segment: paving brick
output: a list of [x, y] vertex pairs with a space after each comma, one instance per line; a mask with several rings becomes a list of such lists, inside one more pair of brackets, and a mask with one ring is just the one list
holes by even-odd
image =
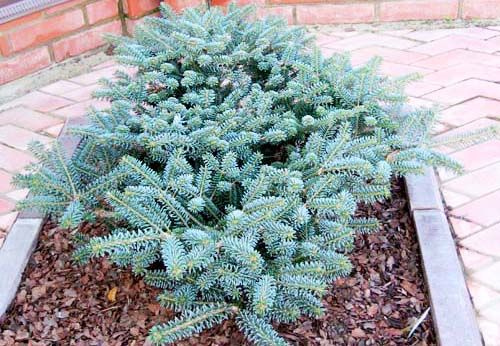
[[480, 18], [484, 19], [489, 18], [496, 18], [500, 17], [500, 6], [497, 0], [464, 0], [462, 12], [463, 12], [462, 16], [466, 19], [471, 19]]
[[380, 3], [380, 14], [379, 16], [381, 21], [394, 21], [419, 20], [453, 19], [457, 17], [458, 9], [458, 2], [454, 0], [408, 0], [404, 1], [391, 2], [387, 1]]
[[92, 98], [92, 94], [93, 92], [101, 87], [99, 84], [95, 84], [87, 86], [81, 87], [80, 88], [61, 95], [62, 96], [69, 99], [80, 102], [83, 101], [88, 100]]
[[336, 54], [343, 54], [343, 52], [335, 49], [331, 49], [322, 47], [320, 50], [322, 54], [325, 58], [328, 58]]
[[499, 346], [500, 334], [500, 323], [495, 323], [481, 317], [477, 319], [483, 336], [485, 346]]
[[376, 56], [382, 57], [386, 61], [397, 63], [406, 64], [410, 64], [414, 62], [428, 57], [428, 55], [391, 48], [384, 47], [372, 46], [355, 50], [351, 52], [351, 60], [353, 65], [357, 65], [365, 63], [371, 59]]
[[448, 188], [455, 191], [460, 192], [473, 197], [480, 197], [491, 191], [494, 191], [500, 188], [500, 161], [499, 163], [488, 166], [464, 175], [463, 175], [444, 184], [444, 188]]
[[34, 91], [30, 93], [17, 99], [16, 104], [23, 105], [33, 110], [44, 112], [50, 112], [54, 110], [68, 105], [72, 103], [72, 101], [56, 96], [46, 94], [38, 91]]
[[17, 106], [19, 107], [12, 108], [2, 112], [0, 112], [0, 126], [3, 125], [10, 124], [25, 128], [34, 131], [39, 131], [44, 128], [60, 123], [61, 121], [60, 119], [46, 115], [40, 112], [34, 111], [22, 106]]
[[463, 217], [475, 223], [479, 224], [483, 226], [490, 226], [500, 221], [500, 213], [498, 213], [498, 205], [500, 205], [500, 191], [496, 191], [485, 196], [474, 200], [460, 207], [453, 210], [451, 214], [459, 217]]
[[0, 231], [7, 232], [11, 227], [16, 219], [18, 215], [18, 212], [11, 212], [6, 214], [0, 215]]
[[432, 70], [414, 66], [383, 61], [380, 67], [380, 72], [385, 75], [397, 77], [412, 74], [417, 74], [422, 76], [433, 72]]
[[30, 163], [34, 162], [34, 158], [30, 155], [21, 151], [13, 149], [2, 144], [0, 144], [0, 168], [12, 173], [20, 172], [24, 167]]
[[[437, 139], [442, 139], [452, 137], [458, 135], [463, 135], [474, 131], [491, 127], [495, 127], [499, 126], [499, 122], [495, 119], [485, 118], [481, 118], [474, 121], [468, 123], [462, 126], [454, 128], [445, 133], [434, 137]], [[463, 146], [458, 148], [453, 148], [452, 152], [458, 151], [463, 149]]]
[[0, 193], [4, 193], [10, 191], [14, 188], [11, 184], [12, 176], [12, 174], [0, 170]]
[[97, 65], [92, 67], [92, 69], [93, 71], [102, 69], [110, 67], [113, 67], [118, 68], [117, 62], [115, 60], [111, 59], [109, 59]]
[[452, 35], [458, 35], [476, 38], [483, 39], [488, 39], [493, 37], [499, 35], [499, 33], [485, 28], [477, 27], [469, 27], [465, 28], [454, 28], [448, 29], [426, 30], [419, 30], [408, 33], [403, 35], [405, 37], [421, 41], [428, 42], [443, 38], [444, 37]]
[[115, 71], [120, 68], [113, 66], [99, 70], [87, 73], [70, 79], [70, 81], [80, 84], [85, 85], [89, 85], [97, 83], [101, 78], [112, 78], [114, 75]]
[[44, 129], [44, 132], [48, 134], [53, 137], [58, 137], [62, 130], [64, 126], [64, 123], [60, 123], [60, 124]]
[[492, 257], [484, 255], [478, 253], [464, 248], [459, 246], [458, 248], [463, 265], [465, 270], [468, 274], [492, 264], [495, 261]]
[[[446, 182], [459, 176], [459, 174], [457, 173], [441, 167], [440, 167], [436, 169], [437, 172], [439, 177], [439, 181], [442, 183]], [[445, 135], [446, 135], [446, 133], [442, 134]]]
[[456, 49], [465, 49], [482, 52], [488, 53], [492, 53], [498, 50], [498, 46], [493, 43], [479, 39], [466, 36], [458, 35], [452, 35], [441, 39], [424, 44], [418, 46], [411, 49], [411, 51], [417, 52], [430, 55], [437, 55], [449, 51]]
[[495, 55], [477, 52], [461, 49], [457, 49], [415, 62], [413, 65], [438, 70], [453, 66], [455, 65], [468, 63], [477, 64], [500, 67], [500, 56], [495, 56]]
[[446, 109], [440, 113], [440, 120], [448, 124], [455, 126], [461, 126], [467, 123], [486, 117], [495, 117], [500, 119], [500, 101], [495, 100], [482, 97], [478, 97], [473, 99]]
[[384, 34], [389, 35], [395, 36], [399, 36], [401, 37], [415, 31], [412, 29], [395, 29], [393, 30], [384, 30]]
[[2, 214], [10, 212], [13, 210], [14, 210], [15, 204], [11, 201], [7, 199], [0, 197], [0, 214]]
[[500, 223], [480, 231], [460, 241], [461, 245], [467, 248], [486, 255], [494, 256], [498, 256], [500, 253]]
[[70, 106], [59, 109], [54, 112], [56, 115], [68, 118], [72, 118], [79, 117], [84, 115], [88, 112], [91, 107], [94, 107], [98, 109], [103, 109], [109, 107], [109, 103], [105, 101], [91, 100], [85, 101], [70, 105]]
[[47, 47], [41, 47], [22, 54], [18, 54], [11, 58], [0, 60], [0, 69], [2, 72], [0, 75], [0, 85], [1, 85], [40, 70], [50, 65], [51, 64], [50, 57]]
[[296, 12], [297, 24], [324, 24], [347, 23], [360, 23], [373, 21], [375, 17], [375, 8], [373, 4], [359, 4], [320, 4], [300, 5], [296, 6]]
[[498, 32], [488, 29], [490, 28], [479, 27], [475, 26], [477, 27], [471, 27], [455, 28], [454, 30], [456, 34], [487, 40], [499, 35]]
[[19, 201], [24, 199], [28, 196], [29, 192], [29, 190], [27, 189], [19, 189], [10, 192], [6, 194], [7, 197], [15, 201]]
[[56, 82], [55, 82], [44, 87], [40, 88], [40, 91], [51, 94], [55, 95], [59, 95], [81, 88], [81, 85], [64, 80], [60, 80]]
[[[500, 36], [496, 36], [496, 37], [490, 39], [486, 42], [494, 44], [500, 47]], [[495, 53], [498, 54], [498, 53], [499, 52]], [[500, 51], [500, 48], [499, 49]]]
[[493, 288], [496, 290], [500, 290], [500, 262], [497, 262], [483, 269], [476, 272], [472, 275], [472, 278]]
[[113, 17], [118, 16], [118, 0], [101, 0], [90, 4], [86, 6], [86, 10], [89, 24], [93, 24], [102, 20]]
[[342, 50], [343, 51], [350, 51], [362, 48], [374, 46], [379, 46], [392, 48], [397, 49], [407, 49], [414, 46], [418, 44], [417, 42], [409, 40], [402, 38], [379, 34], [369, 33], [365, 33], [358, 35], [354, 36], [328, 44], [325, 44], [324, 47]]
[[500, 140], [496, 139], [493, 139], [488, 141], [472, 146], [460, 151], [454, 152], [451, 156], [455, 159], [461, 162], [466, 171], [470, 171], [475, 170], [500, 161]]
[[455, 104], [480, 96], [482, 96], [500, 100], [500, 84], [476, 79], [469, 79], [436, 91], [426, 95], [424, 98], [444, 104]]
[[83, 27], [85, 23], [82, 11], [78, 9], [70, 12], [66, 12], [58, 16], [48, 18], [40, 22], [36, 22], [32, 25], [30, 25], [8, 34], [14, 51], [22, 50], [28, 47], [38, 45], [46, 42], [70, 32]]
[[408, 97], [408, 104], [411, 106], [416, 107], [420, 107], [433, 108], [435, 105], [435, 103], [431, 101], [422, 99], [423, 98], [411, 97], [412, 96]]
[[472, 297], [473, 302], [476, 309], [481, 313], [482, 308], [500, 302], [500, 293], [493, 290], [472, 280], [468, 280], [467, 285]]
[[440, 89], [442, 87], [441, 86], [433, 84], [420, 81], [416, 81], [409, 83], [405, 89], [405, 90], [408, 95], [418, 97], [429, 93]]
[[352, 37], [361, 35], [362, 33], [362, 31], [358, 31], [352, 28], [348, 27], [343, 30], [333, 30], [331, 33], [333, 36], [344, 39]]
[[315, 44], [320, 47], [326, 44], [329, 44], [337, 41], [341, 38], [335, 36], [332, 34], [315, 33]]
[[0, 142], [17, 149], [24, 150], [28, 150], [28, 143], [35, 141], [39, 141], [44, 144], [47, 144], [51, 142], [50, 138], [41, 135], [28, 130], [11, 125], [0, 126]]
[[444, 132], [449, 130], [451, 128], [446, 124], [442, 123], [438, 121], [438, 122], [435, 123], [430, 132], [433, 135], [437, 135]]
[[471, 198], [467, 196], [450, 190], [444, 189], [442, 189], [443, 198], [447, 206], [453, 209], [454, 208], [470, 201], [472, 199]]
[[429, 74], [424, 77], [421, 81], [446, 86], [465, 80], [473, 78], [496, 82], [500, 82], [500, 68], [489, 66], [468, 63], [457, 65]]

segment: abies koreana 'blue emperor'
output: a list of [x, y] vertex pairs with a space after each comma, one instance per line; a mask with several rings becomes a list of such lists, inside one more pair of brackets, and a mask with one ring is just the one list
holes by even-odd
[[225, 14], [219, 9], [189, 9], [179, 16], [163, 5], [161, 18], [149, 18], [136, 30], [134, 38], [112, 37], [117, 61], [137, 69], [133, 75], [118, 71], [115, 79], [106, 81], [96, 96], [111, 101], [109, 109], [89, 112], [89, 125], [70, 130], [82, 139], [75, 153], [69, 155], [57, 144], [49, 151], [36, 144], [31, 147], [39, 161], [25, 174], [16, 176], [17, 185], [30, 188], [32, 195], [20, 207], [37, 209], [57, 217], [61, 227], [75, 229], [82, 223], [105, 219], [110, 226], [109, 234], [97, 237], [77, 236], [76, 260], [83, 263], [104, 255], [117, 265], [130, 268], [147, 283], [164, 289], [158, 298], [163, 305], [180, 313], [175, 319], [152, 328], [148, 337], [153, 344], [173, 343], [233, 317], [248, 339], [257, 345], [286, 345], [272, 326], [272, 322], [292, 322], [302, 315], [318, 316], [323, 313], [321, 300], [330, 281], [349, 274], [352, 267], [345, 253], [352, 249], [355, 233], [378, 230], [377, 219], [355, 217], [358, 203], [372, 203], [390, 196], [390, 180], [395, 176], [422, 172], [425, 166], [444, 166], [458, 171], [460, 165], [430, 148], [429, 130], [435, 118], [430, 110], [407, 111], [402, 90], [408, 78], [390, 79], [377, 74], [378, 59], [353, 69], [347, 56], [322, 57], [300, 28], [289, 28], [279, 19], [251, 20], [252, 9], [230, 6]]

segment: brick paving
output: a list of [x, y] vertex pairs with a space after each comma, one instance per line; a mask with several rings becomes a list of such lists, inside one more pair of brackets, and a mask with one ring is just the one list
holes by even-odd
[[[380, 31], [375, 33], [363, 31], [340, 31], [329, 28], [321, 29], [318, 33], [318, 43], [325, 54], [330, 55], [337, 52], [350, 52], [354, 64], [358, 66], [374, 56], [381, 56], [384, 60], [381, 71], [393, 77], [415, 72], [423, 76], [422, 80], [411, 83], [407, 90], [411, 104], [429, 106], [436, 104], [441, 108], [440, 122], [435, 130], [437, 135], [444, 133], [455, 133], [491, 125], [500, 125], [500, 26], [483, 28], [477, 27], [429, 30], [400, 30]], [[479, 323], [487, 346], [500, 346], [500, 140], [494, 139], [466, 149], [456, 151], [448, 150], [451, 155], [464, 163], [465, 175], [457, 177], [443, 171], [439, 172], [443, 195], [448, 206], [450, 221], [455, 233], [468, 285], [477, 313]], [[99, 108], [107, 105], [103, 102], [89, 100], [99, 78], [110, 76], [116, 68], [111, 61], [96, 67], [92, 72], [66, 80], [59, 81], [0, 106], [0, 247], [17, 215], [14, 206], [16, 201], [25, 197], [27, 191], [16, 190], [9, 184], [13, 174], [22, 170], [25, 165], [34, 159], [26, 151], [26, 144], [34, 138], [48, 144], [58, 135], [66, 118], [81, 115], [91, 104]]]
[[15, 209], [16, 201], [25, 198], [28, 190], [18, 189], [11, 185], [12, 176], [23, 169], [27, 165], [35, 160], [27, 150], [28, 143], [35, 140], [48, 145], [59, 135], [67, 118], [82, 115], [91, 105], [97, 108], [107, 106], [105, 101], [91, 101], [92, 93], [98, 86], [97, 82], [102, 77], [112, 76], [116, 66], [111, 60], [93, 68], [91, 72], [81, 75], [70, 80], [61, 80], [6, 103], [0, 105], [0, 247], [2, 246], [9, 230], [16, 219], [18, 213]]
[[[500, 125], [500, 27], [471, 27], [467, 28], [412, 31], [408, 30], [381, 31], [376, 33], [352, 32], [347, 36], [342, 32], [322, 30], [318, 41], [321, 48], [327, 55], [337, 52], [350, 52], [354, 66], [361, 64], [374, 56], [381, 56], [384, 60], [381, 71], [394, 77], [415, 71], [423, 77], [419, 80], [410, 84], [407, 89], [411, 102], [416, 105], [428, 105], [437, 104], [441, 111], [439, 125], [436, 129], [437, 135], [452, 134], [493, 125]], [[464, 163], [465, 174], [458, 177], [443, 171], [439, 172], [443, 196], [447, 205], [450, 222], [454, 230], [463, 264], [467, 282], [477, 313], [478, 321], [487, 346], [500, 346], [500, 139], [492, 140], [458, 151], [446, 150], [449, 154]]]

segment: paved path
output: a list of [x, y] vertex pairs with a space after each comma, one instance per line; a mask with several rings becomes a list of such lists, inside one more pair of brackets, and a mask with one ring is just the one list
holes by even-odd
[[101, 101], [91, 100], [91, 94], [98, 86], [98, 80], [103, 77], [111, 77], [116, 69], [115, 65], [110, 61], [94, 67], [93, 71], [67, 80], [61, 80], [6, 103], [0, 105], [0, 248], [3, 243], [11, 226], [18, 214], [14, 209], [16, 201], [25, 198], [28, 192], [27, 190], [20, 190], [11, 185], [12, 176], [16, 173], [22, 171], [23, 167], [33, 161], [33, 158], [27, 150], [28, 143], [35, 140], [48, 144], [58, 136], [67, 118], [83, 115], [91, 104], [96, 108], [103, 107], [106, 103]]
[[[439, 125], [436, 129], [437, 134], [446, 133], [450, 134], [500, 124], [500, 26], [485, 28], [476, 27], [427, 31], [397, 30], [372, 33], [352, 32], [320, 31], [318, 41], [325, 54], [350, 51], [354, 64], [360, 64], [375, 56], [383, 56], [382, 72], [394, 76], [416, 72], [424, 76], [420, 81], [412, 83], [407, 89], [412, 104], [419, 105], [429, 105], [438, 104], [442, 110]], [[466, 173], [458, 178], [444, 172], [439, 172], [443, 195], [449, 210], [449, 217], [454, 230], [463, 262], [468, 286], [476, 309], [481, 330], [487, 346], [500, 345], [500, 140], [496, 139], [450, 154], [464, 164]]]
[[[398, 30], [371, 33], [352, 31], [330, 31], [322, 29], [318, 35], [318, 43], [326, 55], [350, 50], [354, 65], [362, 64], [375, 55], [383, 57], [382, 72], [394, 76], [417, 72], [424, 78], [410, 85], [407, 90], [410, 96], [410, 102], [416, 105], [432, 105], [437, 102], [442, 108], [441, 121], [436, 130], [438, 134], [446, 132], [453, 133], [500, 123], [500, 27], [467, 28], [426, 31]], [[460, 177], [454, 177], [444, 172], [440, 172], [444, 197], [449, 208], [450, 219], [456, 234], [469, 286], [477, 312], [481, 330], [488, 346], [500, 345], [500, 140], [492, 140], [470, 148], [450, 153], [465, 164], [466, 174]], [[90, 103], [100, 108], [104, 103], [89, 100], [99, 78], [111, 75], [115, 68], [109, 62], [95, 68], [93, 72], [47, 86], [6, 104], [0, 106], [0, 246], [17, 214], [13, 210], [15, 201], [25, 196], [27, 191], [15, 190], [9, 184], [12, 174], [21, 170], [32, 158], [26, 151], [26, 144], [33, 138], [49, 143], [59, 132], [65, 119], [83, 114]]]

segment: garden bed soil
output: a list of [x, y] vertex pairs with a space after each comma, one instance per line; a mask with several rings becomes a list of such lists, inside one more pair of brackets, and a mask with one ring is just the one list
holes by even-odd
[[[33, 254], [13, 305], [0, 327], [0, 345], [143, 345], [149, 328], [158, 323], [167, 321], [173, 317], [173, 313], [159, 306], [155, 299], [160, 290], [146, 286], [128, 270], [113, 267], [106, 259], [96, 260], [84, 267], [73, 265], [71, 259], [72, 246], [69, 233], [56, 227], [50, 220], [42, 230], [38, 246]], [[303, 318], [295, 324], [276, 326], [281, 335], [294, 345], [435, 345], [436, 341], [430, 314], [418, 328], [412, 337], [408, 338], [409, 327], [429, 307], [429, 303], [422, 271], [416, 234], [408, 211], [402, 180], [393, 183], [393, 197], [385, 203], [376, 203], [370, 207], [362, 207], [360, 213], [365, 216], [375, 216], [382, 222], [383, 230], [377, 233], [357, 236], [355, 249], [350, 256], [353, 263], [353, 271], [351, 277], [339, 279], [332, 284], [324, 302], [326, 314], [320, 319]], [[227, 321], [222, 324], [175, 345], [243, 345], [247, 344], [233, 321]], [[103, 234], [105, 227], [87, 225], [83, 231], [94, 234]]]

